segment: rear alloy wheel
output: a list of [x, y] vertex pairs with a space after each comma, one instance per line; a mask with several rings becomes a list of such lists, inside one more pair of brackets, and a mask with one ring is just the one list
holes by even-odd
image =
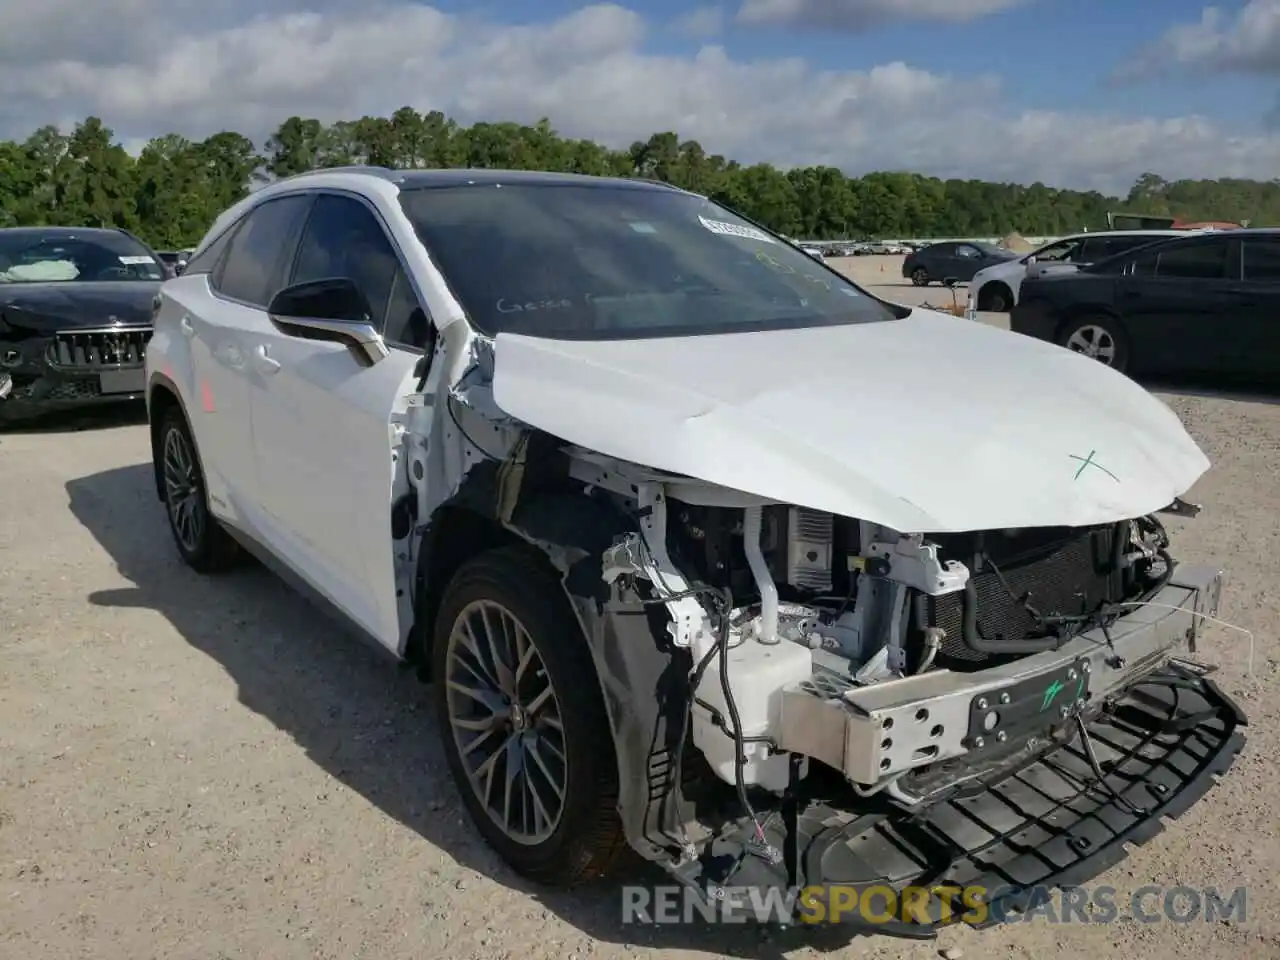
[[175, 407], [168, 411], [162, 423], [158, 447], [166, 510], [173, 538], [183, 560], [197, 572], [212, 573], [232, 567], [240, 556], [235, 542], [209, 511], [203, 472], [189, 428], [180, 410]]
[[1124, 333], [1115, 321], [1106, 317], [1093, 317], [1068, 324], [1059, 340], [1059, 344], [1075, 352], [1080, 353], [1121, 372], [1127, 369], [1129, 362], [1128, 344]]
[[930, 282], [930, 277], [928, 271], [922, 267], [918, 267], [911, 272], [911, 280], [914, 286], [927, 286]]
[[447, 588], [436, 624], [432, 671], [447, 760], [473, 822], [492, 847], [520, 874], [548, 885], [567, 886], [607, 874], [627, 848], [617, 811], [617, 767], [608, 718], [587, 644], [564, 598], [562, 587], [526, 548], [505, 548], [489, 552], [464, 565]]

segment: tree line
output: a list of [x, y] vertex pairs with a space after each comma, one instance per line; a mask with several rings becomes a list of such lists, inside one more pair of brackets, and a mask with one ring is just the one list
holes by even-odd
[[68, 132], [46, 125], [21, 142], [0, 140], [0, 226], [41, 225], [119, 226], [134, 232], [159, 249], [190, 247], [198, 241], [217, 214], [245, 195], [253, 184], [318, 168], [364, 163], [390, 167], [463, 167], [532, 169], [659, 179], [707, 195], [788, 236], [816, 239], [1003, 235], [1014, 230], [1033, 236], [1105, 228], [1107, 211], [1124, 210], [1196, 220], [1248, 220], [1254, 225], [1280, 224], [1280, 182], [1233, 179], [1165, 181], [1153, 172], [1142, 175], [1125, 198], [1046, 186], [930, 177], [908, 172], [876, 172], [852, 178], [831, 165], [782, 170], [765, 163], [743, 165], [669, 132], [657, 133], [622, 150], [559, 135], [545, 119], [531, 126], [508, 122], [462, 125], [437, 111], [422, 114], [405, 106], [391, 115], [325, 124], [313, 118], [290, 117], [262, 144], [228, 130], [197, 141], [173, 134], [152, 138], [135, 158], [97, 117], [89, 117]]

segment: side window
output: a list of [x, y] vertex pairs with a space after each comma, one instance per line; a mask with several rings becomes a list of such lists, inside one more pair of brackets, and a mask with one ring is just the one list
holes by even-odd
[[323, 193], [317, 199], [304, 229], [291, 282], [296, 283], [322, 279], [346, 278], [355, 282], [367, 298], [375, 323], [386, 317], [396, 274], [400, 267], [399, 260], [379, 221], [369, 209], [356, 199]]
[[955, 251], [955, 255], [964, 258], [975, 258], [979, 256], [979, 251], [975, 248], [966, 244], [962, 244], [957, 247]]
[[1124, 272], [1132, 276], [1147, 277], [1155, 276], [1158, 254], [1153, 253], [1137, 257], [1124, 268]]
[[1207, 242], [1209, 243], [1178, 244], [1159, 253], [1156, 269], [1156, 276], [1164, 278], [1207, 279], [1223, 279], [1226, 275], [1228, 245], [1224, 242]]
[[1080, 263], [1091, 263], [1105, 258], [1111, 249], [1108, 241], [1098, 238], [1092, 238], [1080, 243], [1074, 251], [1070, 261]]
[[388, 341], [418, 348], [426, 349], [430, 340], [430, 328], [428, 319], [404, 270], [399, 268], [394, 276], [387, 308], [384, 335]]
[[183, 275], [213, 273], [234, 235], [243, 222], [243, 218], [223, 231], [207, 248], [189, 261]]
[[1078, 240], [1067, 240], [1052, 245], [1042, 250], [1036, 254], [1037, 262], [1065, 262], [1073, 260], [1073, 253], [1077, 252], [1081, 245]]
[[[1104, 242], [1106, 249], [1104, 256], [1109, 256], [1138, 248], [1154, 242], [1160, 238], [1149, 236], [1112, 237]], [[1094, 259], [1101, 259], [1100, 256]]]
[[1280, 241], [1246, 239], [1243, 244], [1243, 279], [1248, 281], [1276, 283], [1280, 281]]
[[226, 259], [217, 278], [216, 289], [225, 296], [265, 309], [271, 298], [284, 284], [285, 271], [294, 251], [299, 227], [311, 200], [310, 196], [298, 195], [267, 201], [249, 213], [230, 241]]

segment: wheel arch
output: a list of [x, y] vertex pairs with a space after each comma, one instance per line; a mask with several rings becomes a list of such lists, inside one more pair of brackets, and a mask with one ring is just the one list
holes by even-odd
[[405, 656], [423, 680], [429, 679], [433, 644], [442, 598], [451, 581], [465, 562], [495, 547], [520, 544], [534, 562], [552, 571], [561, 587], [561, 598], [578, 625], [583, 657], [590, 659], [609, 720], [617, 763], [619, 812], [630, 846], [645, 859], [664, 861], [680, 849], [683, 835], [679, 811], [683, 809], [683, 763], [673, 763], [659, 731], [677, 731], [688, 702], [689, 658], [671, 647], [665, 630], [670, 616], [661, 606], [648, 606], [637, 596], [618, 599], [603, 578], [604, 554], [620, 535], [636, 530], [635, 521], [604, 499], [562, 484], [519, 500], [507, 519], [501, 519], [493, 487], [476, 477], [452, 501], [437, 508], [421, 542], [414, 625]]
[[443, 595], [454, 576], [468, 562], [490, 550], [514, 546], [521, 547], [530, 561], [552, 573], [561, 587], [564, 601], [586, 635], [589, 625], [584, 623], [579, 603], [584, 599], [604, 601], [609, 593], [602, 577], [602, 560], [604, 552], [625, 528], [622, 518], [591, 497], [580, 493], [549, 492], [518, 504], [509, 521], [500, 520], [496, 512], [474, 502], [448, 501], [436, 510], [419, 543], [415, 584], [414, 623], [406, 650], [406, 658], [425, 680], [428, 676], [432, 641]]
[[188, 429], [192, 429], [192, 424], [178, 389], [171, 379], [161, 373], [155, 373], [148, 384], [146, 398], [149, 429], [149, 441], [152, 454], [153, 477], [157, 498], [163, 500], [165, 495], [159, 447], [161, 427], [168, 412], [173, 409], [179, 410], [187, 424]]

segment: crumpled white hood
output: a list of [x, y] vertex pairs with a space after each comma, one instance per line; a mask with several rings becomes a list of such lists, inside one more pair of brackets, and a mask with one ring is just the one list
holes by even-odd
[[783, 502], [876, 522], [904, 532], [936, 532], [1112, 522], [1156, 511], [1186, 492], [1210, 465], [1172, 410], [1131, 380], [1088, 358], [1028, 337], [920, 309], [905, 319], [871, 324], [726, 335], [621, 341], [573, 342], [500, 334], [495, 341], [493, 400], [507, 414], [553, 435], [610, 456]]

